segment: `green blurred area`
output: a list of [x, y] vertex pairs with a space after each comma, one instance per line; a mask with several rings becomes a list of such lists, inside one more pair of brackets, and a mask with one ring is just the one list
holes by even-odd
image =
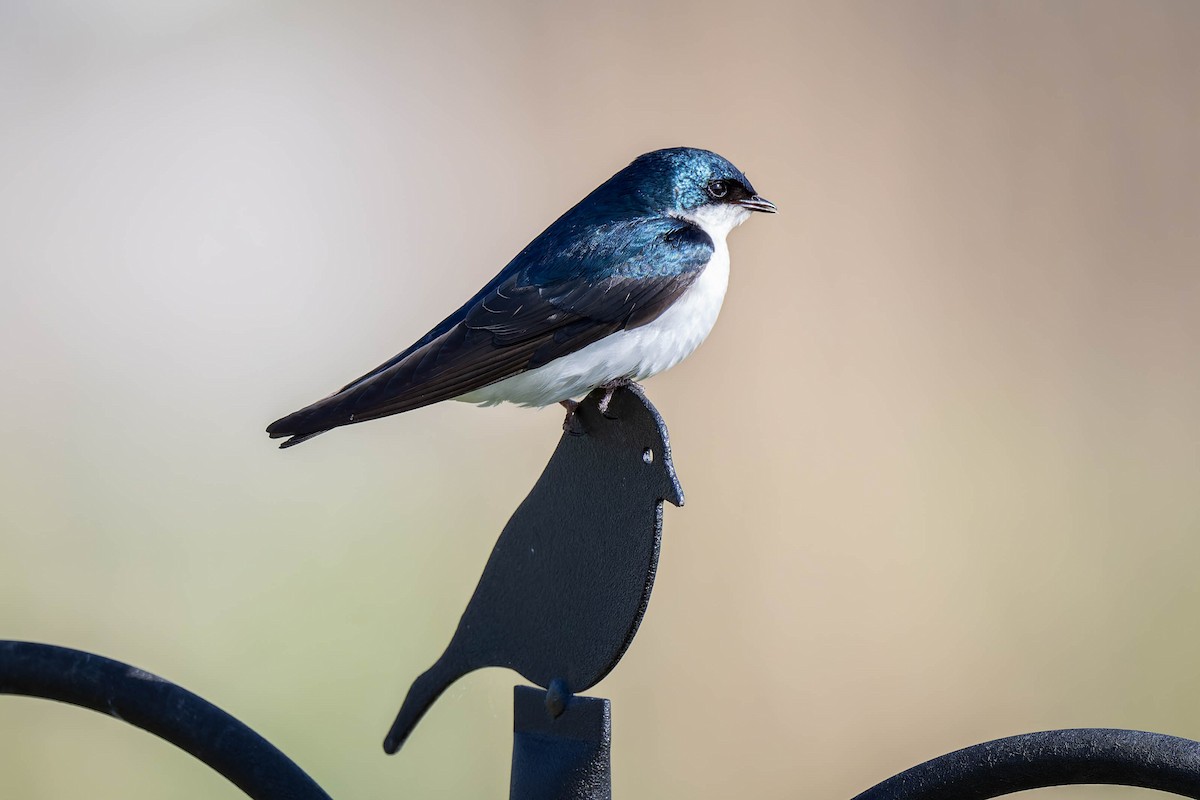
[[[489, 669], [455, 684], [394, 759], [379, 746], [408, 685], [446, 644], [498, 531], [536, 477], [559, 436], [560, 412], [445, 405], [333, 433], [282, 454], [261, 433], [267, 422], [332, 390], [406, 346], [477, 288], [560, 212], [642, 151], [681, 144], [711, 148], [732, 159], [782, 211], [733, 234], [731, 291], [712, 339], [689, 360], [646, 386], [668, 423], [688, 506], [668, 510], [655, 600], [627, 658], [594, 692], [614, 700], [614, 786], [619, 797], [846, 797], [931, 756], [989, 738], [1053, 727], [1126, 726], [1200, 738], [1195, 622], [1200, 604], [1200, 155], [1200, 5], [1190, 2], [461, 4], [53, 1], [0, 7], [0, 175], [0, 359], [7, 381], [0, 402], [0, 635], [92, 650], [173, 679], [241, 718], [297, 760], [336, 798], [507, 796], [513, 674]], [[236, 798], [241, 793], [186, 755], [113, 719], [37, 700], [0, 699], [0, 797]], [[1048, 791], [1058, 797], [1127, 797], [1143, 792], [1092, 788]]]

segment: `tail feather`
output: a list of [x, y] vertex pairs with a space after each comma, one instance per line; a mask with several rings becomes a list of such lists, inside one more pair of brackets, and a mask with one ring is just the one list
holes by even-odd
[[266, 430], [271, 439], [290, 437], [280, 445], [281, 450], [292, 447], [329, 430], [353, 421], [353, 415], [348, 412], [342, 414], [340, 407], [345, 398], [339, 395], [331, 396], [279, 419], [269, 425]]
[[[303, 434], [292, 435], [291, 437], [279, 445], [279, 449], [286, 449], [304, 442], [329, 430], [325, 429]], [[274, 434], [269, 438], [280, 438], [289, 434]]]
[[444, 661], [439, 661], [414, 681], [391, 728], [384, 741], [384, 751], [388, 754], [394, 754], [400, 749], [423, 716], [448, 686], [464, 674], [457, 670], [452, 672], [443, 666]]

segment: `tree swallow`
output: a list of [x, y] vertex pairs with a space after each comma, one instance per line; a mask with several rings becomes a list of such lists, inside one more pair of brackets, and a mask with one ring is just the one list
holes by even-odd
[[280, 447], [292, 446], [333, 428], [404, 412], [449, 399], [485, 405], [509, 402], [534, 408], [561, 402], [568, 410], [568, 426], [575, 400], [598, 387], [612, 388], [648, 378], [681, 362], [703, 342], [715, 323], [728, 285], [729, 259], [726, 235], [756, 211], [775, 213], [776, 205], [758, 195], [744, 174], [722, 156], [699, 148], [670, 148], [644, 154], [606, 181], [542, 232], [470, 300], [403, 352], [326, 398], [272, 423], [267, 429], [271, 438], [290, 437]]

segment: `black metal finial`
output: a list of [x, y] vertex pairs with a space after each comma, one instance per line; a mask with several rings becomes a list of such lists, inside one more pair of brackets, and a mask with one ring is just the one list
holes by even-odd
[[598, 390], [581, 403], [574, 413], [581, 433], [565, 432], [539, 480], [504, 528], [450, 644], [434, 665], [415, 680], [383, 747], [390, 753], [397, 751], [427, 709], [450, 684], [472, 670], [490, 666], [510, 667], [538, 686], [557, 689], [550, 703], [593, 686], [615, 666], [633, 639], [649, 600], [659, 556], [663, 500], [682, 506], [683, 495], [674, 471], [665, 424], [638, 386], [617, 389], [603, 414], [597, 406], [604, 392]]

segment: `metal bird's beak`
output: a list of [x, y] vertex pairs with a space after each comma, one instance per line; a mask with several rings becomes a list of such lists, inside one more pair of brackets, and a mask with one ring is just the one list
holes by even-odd
[[752, 211], [759, 211], [769, 213], [777, 213], [777, 208], [774, 203], [756, 194], [748, 198], [738, 201], [739, 205]]

